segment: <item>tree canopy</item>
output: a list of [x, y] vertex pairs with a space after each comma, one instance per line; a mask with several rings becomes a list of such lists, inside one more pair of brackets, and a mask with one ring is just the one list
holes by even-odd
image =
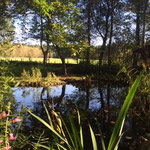
[[[63, 72], [66, 74], [65, 58], [73, 56], [79, 57], [80, 53], [84, 54], [84, 59], [86, 59], [87, 64], [90, 64], [90, 60], [92, 55], [92, 41], [99, 38], [102, 44], [97, 50], [97, 56], [99, 56], [99, 66], [101, 66], [103, 59], [107, 53], [108, 60], [108, 64], [111, 64], [112, 57], [114, 45], [118, 45], [119, 48], [124, 49], [133, 49], [137, 47], [143, 46], [149, 43], [150, 27], [150, 15], [150, 11], [149, 0], [107, 0], [62, 0], [24, 0], [23, 2], [18, 0], [8, 0], [0, 2], [0, 22], [1, 44], [3, 41], [2, 36], [8, 37], [8, 33], [10, 36], [10, 38], [4, 38], [11, 42], [13, 38], [13, 31], [14, 29], [12, 24], [15, 19], [22, 20], [21, 25], [23, 30], [26, 32], [26, 24], [28, 24], [28, 31], [27, 38], [39, 39], [40, 43], [40, 46], [43, 53], [43, 63], [46, 64], [49, 51], [54, 50], [57, 52], [62, 61], [63, 67]], [[136, 57], [133, 51], [133, 64], [136, 64]]]

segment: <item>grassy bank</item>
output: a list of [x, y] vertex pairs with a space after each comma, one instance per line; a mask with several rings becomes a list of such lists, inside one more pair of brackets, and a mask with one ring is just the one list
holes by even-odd
[[[116, 65], [110, 65], [112, 66], [104, 65], [99, 69], [98, 65], [89, 65], [91, 66], [87, 67], [86, 63], [83, 62], [79, 64], [67, 64], [68, 76], [69, 77], [64, 77], [62, 73], [62, 65], [60, 64], [47, 64], [45, 67], [43, 64], [36, 62], [25, 62], [13, 61], [9, 61], [7, 65], [9, 72], [11, 72], [15, 77], [16, 82], [20, 82], [20, 85], [25, 86], [47, 86], [60, 84], [66, 83], [82, 81], [99, 82], [108, 82], [106, 81], [113, 82], [120, 82], [120, 80], [121, 80], [125, 81], [124, 77], [120, 76], [116, 76], [119, 71], [121, 68], [120, 66]], [[60, 80], [52, 80], [51, 76], [49, 79], [46, 77], [49, 76], [49, 73], [54, 73], [57, 77]], [[33, 70], [32, 71], [33, 67], [36, 70], [38, 70], [40, 74], [40, 78], [38, 75], [38, 74], [32, 72]], [[28, 76], [26, 80], [23, 74], [22, 76], [23, 72], [28, 72], [27, 75]], [[31, 77], [34, 73], [35, 76]], [[51, 79], [51, 83], [50, 81]]]

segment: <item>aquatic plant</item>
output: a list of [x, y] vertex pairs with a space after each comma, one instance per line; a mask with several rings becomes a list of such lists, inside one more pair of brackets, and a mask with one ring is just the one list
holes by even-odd
[[[55, 145], [58, 149], [62, 149], [66, 150], [70, 149], [70, 150], [74, 149], [75, 150], [82, 150], [84, 149], [83, 136], [81, 121], [79, 111], [78, 112], [77, 110], [78, 114], [79, 133], [77, 128], [75, 125], [71, 115], [69, 113], [69, 121], [71, 125], [71, 131], [69, 131], [69, 129], [61, 116], [57, 114], [53, 109], [51, 113], [53, 115], [54, 115], [57, 123], [54, 126], [53, 122], [54, 122], [51, 118], [50, 114], [47, 109], [45, 105], [44, 105], [47, 116], [49, 121], [48, 123], [41, 118], [35, 115], [28, 109], [27, 110], [30, 114], [46, 126], [49, 130], [53, 132], [53, 136], [55, 140]], [[123, 132], [122, 132], [126, 116], [134, 96], [136, 91], [138, 87], [143, 74], [144, 74], [144, 69], [137, 78], [130, 89], [128, 94], [125, 100], [118, 117], [111, 136], [107, 149], [108, 150], [117, 150], [119, 145], [120, 140], [123, 135]], [[89, 123], [90, 134], [91, 132], [91, 137], [93, 145], [93, 150], [98, 150], [98, 146], [97, 144], [95, 135], [92, 128]], [[101, 141], [103, 150], [106, 150], [106, 148], [103, 137], [101, 135]], [[44, 145], [39, 144], [38, 146], [40, 147], [44, 147], [46, 149], [50, 149], [50, 148]], [[100, 133], [102, 134], [100, 127], [99, 129]], [[64, 132], [64, 128], [65, 130], [67, 132]]]
[[41, 73], [40, 69], [36, 68], [32, 67], [34, 68], [31, 68], [32, 73], [31, 74], [31, 80], [35, 80], [38, 81], [36, 82], [41, 81], [42, 77], [42, 73]]
[[42, 79], [42, 74], [40, 70], [40, 69], [32, 67], [31, 70], [31, 74], [30, 71], [23, 70], [22, 74], [21, 75], [22, 79], [27, 81], [36, 82], [40, 82]]
[[51, 82], [52, 80], [59, 81], [59, 78], [55, 75], [56, 74], [52, 72], [48, 72], [46, 78], [44, 79], [48, 82]]

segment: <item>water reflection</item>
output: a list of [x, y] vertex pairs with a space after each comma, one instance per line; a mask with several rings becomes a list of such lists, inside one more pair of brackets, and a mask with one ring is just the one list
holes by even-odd
[[[104, 134], [108, 138], [112, 132], [112, 128], [114, 127], [114, 123], [126, 96], [128, 91], [128, 87], [120, 87], [109, 84], [105, 85], [100, 84], [93, 84], [89, 83], [78, 84], [72, 85], [71, 84], [67, 85], [63, 85], [55, 87], [44, 87], [36, 88], [34, 87], [14, 88], [14, 95], [19, 105], [18, 110], [19, 111], [22, 105], [31, 109], [32, 109], [35, 114], [39, 116], [45, 120], [47, 120], [46, 113], [44, 109], [43, 102], [50, 108], [60, 112], [64, 115], [64, 118], [68, 119], [68, 111], [74, 112], [74, 109], [77, 105], [81, 113], [82, 121], [83, 119], [83, 124], [85, 131], [85, 140], [91, 141], [90, 136], [86, 136], [88, 129], [88, 123], [89, 121], [94, 129], [95, 133], [98, 133], [97, 128], [95, 124], [94, 118], [96, 117], [100, 123]], [[37, 130], [40, 132], [40, 128], [43, 130], [41, 123], [34, 118], [25, 122], [26, 126], [26, 130]], [[133, 128], [128, 115], [126, 123], [126, 129]], [[91, 144], [88, 141], [87, 144]], [[133, 126], [136, 127], [136, 125]], [[106, 141], [107, 144], [107, 138]], [[98, 136], [99, 141], [100, 141]]]
[[93, 111], [97, 112], [103, 110], [110, 110], [110, 106], [112, 107], [119, 106], [121, 105], [124, 99], [127, 92], [127, 88], [125, 87], [115, 87], [108, 84], [103, 86], [99, 84], [97, 85], [92, 85], [88, 82], [85, 86], [83, 85], [75, 85], [77, 86], [71, 85], [63, 85], [55, 87], [42, 87], [38, 88], [32, 87], [23, 87], [13, 88], [14, 91], [14, 95], [17, 101], [17, 102], [21, 104], [18, 109], [19, 110], [22, 104], [23, 105], [31, 109], [33, 108], [35, 103], [37, 103], [41, 101], [46, 101], [50, 103], [53, 103], [55, 107], [62, 107], [64, 103], [69, 105], [70, 104], [76, 103], [81, 109]]

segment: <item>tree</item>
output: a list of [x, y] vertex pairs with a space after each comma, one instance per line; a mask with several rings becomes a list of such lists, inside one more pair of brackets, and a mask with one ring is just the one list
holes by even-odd
[[[136, 15], [136, 17], [135, 21], [134, 21], [136, 25], [135, 34], [135, 47], [134, 49], [137, 49], [142, 46], [145, 46], [146, 41], [146, 37], [145, 32], [146, 34], [146, 30], [147, 10], [149, 1], [147, 0], [128, 0], [128, 4], [130, 5], [130, 9], [129, 9], [132, 13]], [[133, 66], [135, 67], [137, 66], [138, 54], [133, 50]]]
[[101, 66], [103, 57], [105, 51], [108, 38], [109, 30], [109, 25], [110, 27], [109, 21], [111, 10], [109, 1], [101, 0], [99, 0], [92, 5], [94, 5], [93, 18], [94, 25], [95, 29], [95, 31], [98, 35], [99, 36], [101, 37], [103, 42], [102, 45], [101, 50], [100, 48], [99, 61], [99, 66]]
[[12, 18], [11, 14], [9, 10], [10, 10], [9, 6], [9, 2], [8, 0], [6, 1], [0, 1], [0, 11], [1, 9], [0, 16], [0, 51], [1, 55], [2, 53], [6, 55], [7, 55], [8, 51], [12, 46], [12, 42], [14, 38], [14, 27], [12, 22]]
[[79, 7], [81, 8], [82, 12], [81, 18], [85, 29], [85, 33], [84, 34], [87, 40], [87, 44], [88, 46], [86, 50], [85, 56], [87, 67], [89, 66], [90, 62], [90, 54], [92, 34], [92, 27], [93, 29], [92, 24], [92, 12], [93, 14], [92, 10], [93, 4], [93, 0], [81, 0], [80, 3]]
[[111, 4], [110, 2], [111, 7], [110, 20], [110, 33], [109, 40], [108, 53], [108, 65], [111, 65], [111, 62], [110, 53], [112, 41], [113, 33], [114, 19], [114, 0], [111, 0]]
[[146, 27], [147, 19], [147, 14], [148, 4], [149, 0], [145, 0], [144, 2], [143, 0], [143, 28], [142, 41], [142, 46], [145, 47], [146, 41], [146, 33], [145, 35], [146, 31]]
[[[47, 44], [43, 43], [47, 46], [47, 49], [49, 45], [53, 45], [55, 48], [62, 62], [63, 69], [63, 73], [66, 75], [67, 75], [67, 71], [65, 61], [65, 49], [69, 49], [67, 48], [70, 47], [70, 41], [69, 43], [70, 35], [76, 35], [77, 30], [81, 25], [81, 24], [78, 20], [80, 13], [79, 15], [79, 10], [75, 8], [73, 3], [70, 1], [63, 1], [65, 0], [57, 1], [59, 0], [49, 1], [44, 0], [42, 1], [36, 0], [36, 8], [42, 17], [43, 22], [42, 20], [41, 24], [43, 24], [41, 29], [41, 42], [44, 38], [44, 35], [42, 39], [42, 36], [45, 31], [46, 43]], [[43, 25], [46, 24], [45, 26]]]

